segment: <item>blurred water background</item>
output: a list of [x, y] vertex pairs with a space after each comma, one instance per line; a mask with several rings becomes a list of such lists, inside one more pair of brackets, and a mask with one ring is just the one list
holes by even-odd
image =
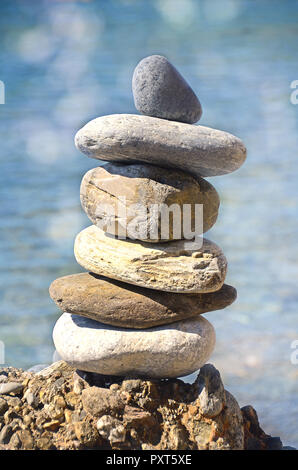
[[256, 409], [265, 432], [281, 437], [285, 444], [298, 446], [297, 414], [298, 410], [298, 365], [291, 363], [291, 342], [298, 338], [298, 251], [297, 247], [298, 215], [297, 199], [298, 147], [297, 125], [298, 107], [290, 103], [291, 81], [298, 79], [298, 2], [294, 0], [141, 0], [64, 1], [2, 0], [0, 6], [1, 47], [0, 52], [0, 78], [6, 85], [6, 104], [0, 106], [1, 126], [0, 210], [1, 218], [0, 253], [0, 339], [6, 343], [6, 364], [26, 368], [34, 364], [51, 362], [53, 351], [51, 332], [59, 313], [48, 294], [48, 285], [57, 277], [81, 271], [73, 256], [74, 235], [91, 223], [80, 207], [79, 188], [82, 174], [99, 163], [80, 154], [74, 147], [73, 138], [76, 131], [91, 118], [106, 114], [135, 112], [131, 90], [131, 78], [135, 65], [144, 56], [158, 53], [167, 56], [184, 75], [200, 98], [204, 110], [201, 124], [229, 131], [242, 138], [248, 149], [248, 160], [240, 170], [228, 176], [209, 178], [221, 195], [221, 211], [217, 223], [208, 236], [222, 247], [229, 262], [228, 282], [238, 289], [238, 300], [228, 309], [205, 315], [216, 327], [217, 345], [211, 360], [220, 370], [226, 387], [235, 395], [241, 406], [251, 403]]

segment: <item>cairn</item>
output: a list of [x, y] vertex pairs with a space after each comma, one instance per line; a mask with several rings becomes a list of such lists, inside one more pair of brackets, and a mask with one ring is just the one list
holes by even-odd
[[89, 157], [109, 162], [87, 172], [81, 181], [81, 205], [93, 224], [76, 235], [74, 251], [76, 259], [88, 272], [63, 277], [56, 280], [50, 285], [50, 295], [64, 314], [58, 319], [53, 332], [53, 339], [57, 350], [63, 360], [80, 370], [106, 375], [163, 378], [174, 378], [188, 375], [201, 368], [211, 355], [215, 344], [214, 327], [200, 314], [225, 308], [236, 299], [236, 289], [224, 283], [227, 269], [227, 261], [221, 249], [214, 243], [200, 236], [214, 225], [218, 216], [219, 197], [214, 187], [203, 177], [223, 175], [238, 169], [245, 160], [246, 150], [241, 140], [229, 133], [193, 124], [200, 119], [202, 112], [199, 100], [181, 75], [164, 57], [155, 55], [143, 59], [136, 67], [133, 77], [133, 92], [135, 104], [140, 115], [119, 114], [100, 117], [89, 122], [75, 136], [76, 147]]

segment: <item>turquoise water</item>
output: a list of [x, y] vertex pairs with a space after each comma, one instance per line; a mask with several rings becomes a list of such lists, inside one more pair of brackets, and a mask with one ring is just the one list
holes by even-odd
[[166, 55], [186, 77], [200, 98], [203, 108], [202, 124], [231, 132], [242, 138], [248, 149], [248, 160], [240, 170], [228, 176], [209, 178], [221, 196], [221, 209], [217, 224], [207, 236], [222, 247], [229, 262], [228, 282], [238, 289], [238, 299], [229, 309], [205, 315], [216, 327], [217, 344], [211, 360], [220, 370], [226, 386], [237, 398], [240, 405], [251, 404], [256, 408], [265, 431], [280, 436], [286, 444], [298, 447], [297, 413], [298, 409], [298, 366], [291, 363], [291, 342], [298, 338], [298, 254], [297, 245], [298, 223], [297, 155], [298, 141], [297, 128], [298, 106], [290, 103], [291, 81], [298, 79], [298, 2], [287, 0], [118, 0], [81, 2], [75, 1], [22, 1], [2, 0], [0, 6], [1, 45], [0, 52], [0, 78], [5, 84], [6, 104], [0, 105], [1, 127], [0, 207], [1, 221], [0, 250], [0, 340], [5, 341], [6, 363], [23, 368], [50, 361], [54, 350], [50, 333], [59, 314], [48, 295], [48, 286], [56, 277], [81, 271], [73, 256], [74, 236], [90, 223], [79, 204], [79, 186], [83, 173], [96, 165], [96, 161], [87, 159], [74, 148], [73, 139], [76, 130], [90, 119], [103, 114], [135, 112], [131, 91], [131, 76], [136, 63], [144, 56], [156, 53]]

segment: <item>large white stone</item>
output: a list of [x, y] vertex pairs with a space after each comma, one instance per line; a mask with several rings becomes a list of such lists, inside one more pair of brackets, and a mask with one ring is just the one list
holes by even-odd
[[[175, 234], [175, 224], [184, 229], [185, 207], [189, 207], [190, 211], [186, 221], [190, 232], [199, 235], [209, 230], [216, 222], [220, 200], [216, 190], [211, 184], [202, 178], [195, 178], [185, 172], [143, 164], [124, 164], [108, 163], [100, 167], [89, 170], [85, 175], [81, 183], [80, 194], [82, 207], [94, 224], [109, 234], [120, 236], [125, 232], [130, 239], [131, 224], [133, 224], [133, 238], [149, 242], [164, 242], [176, 239], [186, 239], [181, 229]], [[178, 217], [166, 218], [162, 217], [162, 210], [152, 211], [152, 207], [164, 207], [168, 210], [171, 206], [178, 209]], [[202, 211], [200, 220], [195, 215], [196, 209], [200, 204]], [[162, 218], [166, 221], [166, 234], [163, 230]], [[155, 228], [154, 236], [149, 232]]]
[[162, 378], [179, 377], [188, 375], [196, 371], [209, 359], [215, 344], [215, 334], [213, 326], [202, 316], [170, 324], [142, 330], [128, 329], [112, 327], [78, 315], [64, 313], [59, 319], [54, 327], [53, 338], [57, 350], [61, 357], [72, 366], [81, 370], [103, 374], [121, 376], [129, 375]]

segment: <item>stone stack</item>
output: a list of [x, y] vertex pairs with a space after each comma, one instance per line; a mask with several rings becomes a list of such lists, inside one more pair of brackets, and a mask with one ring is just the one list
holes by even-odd
[[[90, 157], [109, 162], [87, 172], [81, 183], [81, 204], [93, 224], [77, 235], [74, 250], [76, 259], [88, 272], [63, 277], [53, 281], [49, 294], [64, 313], [56, 323], [53, 334], [55, 346], [62, 359], [78, 369], [107, 375], [167, 378], [185, 376], [201, 368], [211, 355], [215, 344], [214, 327], [200, 314], [225, 308], [236, 299], [236, 289], [224, 284], [227, 268], [227, 261], [221, 249], [214, 243], [200, 236], [216, 223], [220, 199], [213, 186], [203, 178], [232, 172], [241, 166], [246, 156], [246, 149], [239, 139], [228, 133], [201, 126], [192, 126], [202, 115], [201, 105], [195, 94], [176, 69], [163, 56], [150, 56], [139, 63], [133, 75], [133, 91], [136, 108], [142, 115], [121, 114], [99, 117], [86, 124], [75, 136], [76, 147]], [[202, 208], [200, 224], [196, 224], [197, 207]], [[187, 225], [189, 231], [176, 230]], [[167, 222], [165, 231], [162, 223]]]

